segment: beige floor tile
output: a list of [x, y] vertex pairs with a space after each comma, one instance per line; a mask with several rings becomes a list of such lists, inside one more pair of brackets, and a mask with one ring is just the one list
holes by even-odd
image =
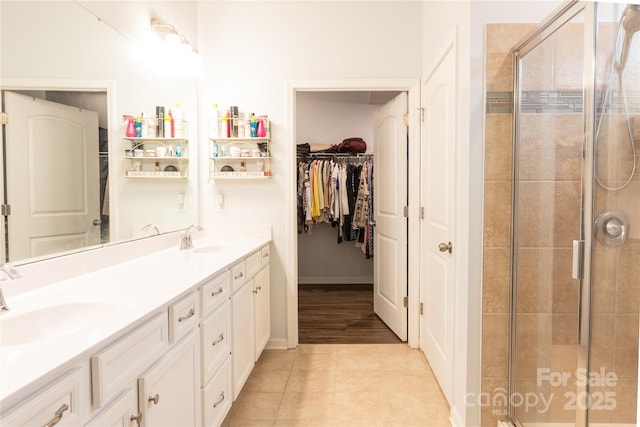
[[334, 427], [334, 423], [329, 420], [318, 421], [308, 420], [276, 420], [274, 427]]
[[338, 353], [342, 354], [349, 353], [353, 354], [354, 353], [358, 354], [362, 353], [371, 354], [378, 352], [378, 344], [339, 344], [337, 349]]
[[350, 351], [348, 352], [339, 352], [337, 356], [337, 370], [381, 370], [380, 358], [378, 352], [363, 352], [365, 351], [357, 352]]
[[387, 396], [387, 402], [389, 410], [389, 420], [395, 422], [402, 426], [406, 423], [411, 423], [420, 420], [424, 422], [423, 426], [436, 426], [440, 427], [449, 425], [448, 419], [450, 410], [443, 396], [432, 393], [418, 393], [406, 392], [404, 393], [394, 393]]
[[286, 386], [286, 392], [334, 392], [336, 388], [336, 371], [333, 369], [329, 370], [292, 370]]
[[260, 368], [275, 370], [290, 370], [296, 357], [297, 351], [293, 350], [265, 350], [259, 359], [254, 369], [262, 369]]
[[293, 370], [335, 370], [336, 368], [337, 353], [298, 353], [293, 364]]
[[225, 419], [221, 427], [273, 427], [276, 421], [272, 420], [233, 420]]
[[419, 350], [406, 349], [399, 347], [393, 348], [384, 348], [380, 349], [379, 353], [381, 368], [384, 370], [398, 370], [421, 371], [425, 371], [428, 369], [427, 364]]
[[299, 344], [298, 349], [298, 353], [335, 353], [338, 351], [339, 345], [337, 344]]
[[254, 371], [252, 372], [243, 388], [243, 391], [252, 392], [275, 392], [284, 393], [291, 370], [273, 370], [262, 368], [258, 369], [254, 367]]
[[277, 420], [297, 420], [318, 422], [331, 424], [333, 419], [334, 393], [328, 393], [312, 392], [308, 393], [292, 392], [285, 392], [279, 409], [277, 415]]
[[243, 420], [270, 420], [275, 421], [282, 399], [283, 393], [253, 392], [244, 392], [243, 390], [233, 404], [227, 418], [232, 421]]
[[389, 371], [382, 371], [383, 378], [382, 385], [385, 391], [390, 394], [410, 392], [411, 393], [433, 393], [440, 395], [441, 393], [439, 385], [431, 373], [427, 371], [423, 372], [409, 371]]
[[336, 393], [334, 397], [334, 409], [333, 416], [336, 421], [343, 420], [359, 420], [363, 422], [369, 422], [374, 425], [384, 419], [388, 416], [387, 401], [380, 392], [351, 392], [349, 393]]
[[377, 370], [364, 370], [354, 371], [338, 370], [336, 373], [336, 392], [377, 392], [381, 391], [383, 375], [381, 371]]

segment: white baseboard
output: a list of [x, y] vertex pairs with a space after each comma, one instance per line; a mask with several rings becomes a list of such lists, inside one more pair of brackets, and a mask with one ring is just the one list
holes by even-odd
[[373, 276], [298, 276], [298, 284], [373, 284]]
[[286, 350], [288, 347], [287, 339], [285, 338], [271, 338], [267, 344], [265, 348], [269, 350]]

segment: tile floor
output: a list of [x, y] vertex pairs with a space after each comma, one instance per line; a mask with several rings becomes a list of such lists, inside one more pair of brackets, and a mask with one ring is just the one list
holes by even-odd
[[428, 364], [419, 350], [410, 349], [406, 344], [302, 344], [295, 350], [265, 350], [224, 422], [222, 427], [261, 427], [265, 426], [284, 427], [374, 427], [378, 426], [419, 427], [450, 427], [448, 420], [449, 407]]

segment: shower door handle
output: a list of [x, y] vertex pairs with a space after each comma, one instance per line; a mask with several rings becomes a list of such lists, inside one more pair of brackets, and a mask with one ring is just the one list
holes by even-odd
[[572, 271], [572, 277], [577, 280], [581, 280], [583, 278], [582, 269], [583, 271], [584, 253], [584, 240], [574, 240], [573, 243]]

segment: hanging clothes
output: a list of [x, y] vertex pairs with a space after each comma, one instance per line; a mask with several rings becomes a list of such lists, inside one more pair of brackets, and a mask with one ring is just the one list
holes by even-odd
[[331, 224], [337, 231], [337, 244], [347, 241], [355, 242], [368, 259], [373, 256], [373, 230], [371, 224], [373, 209], [372, 187], [373, 183], [373, 162], [371, 157], [352, 156], [334, 157], [329, 159], [315, 158], [311, 155], [300, 159], [298, 163], [297, 191], [298, 221], [298, 234], [311, 233], [313, 227], [324, 223]]

